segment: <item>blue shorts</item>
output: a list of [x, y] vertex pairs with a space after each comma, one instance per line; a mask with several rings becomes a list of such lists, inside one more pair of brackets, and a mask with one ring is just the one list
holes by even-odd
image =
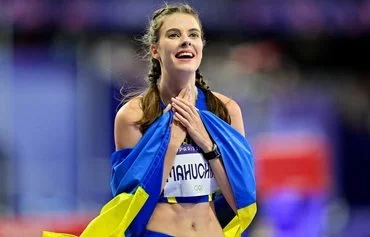
[[162, 233], [149, 230], [146, 229], [143, 234], [142, 237], [175, 237], [167, 234]]

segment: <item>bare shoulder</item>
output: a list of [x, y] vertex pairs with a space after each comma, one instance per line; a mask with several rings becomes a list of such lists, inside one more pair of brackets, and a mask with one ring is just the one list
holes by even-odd
[[115, 122], [117, 122], [130, 123], [128, 124], [134, 123], [140, 119], [143, 115], [143, 112], [141, 106], [141, 98], [143, 97], [135, 97], [130, 100], [118, 110], [118, 111], [115, 118]]
[[235, 114], [241, 114], [241, 110], [240, 107], [236, 101], [220, 93], [212, 91], [213, 94], [225, 104], [230, 114], [230, 115]]
[[115, 140], [116, 150], [124, 148], [131, 147], [135, 146], [140, 139], [142, 135], [140, 128], [136, 123], [138, 121], [142, 118], [143, 112], [141, 106], [141, 97], [135, 97], [129, 101], [123, 106], [120, 108], [115, 117], [114, 128], [114, 136]]
[[245, 135], [244, 126], [241, 109], [238, 103], [234, 100], [220, 93], [212, 91], [212, 93], [226, 105], [226, 107], [228, 110], [231, 120], [231, 126], [232, 126], [237, 130], [244, 136]]

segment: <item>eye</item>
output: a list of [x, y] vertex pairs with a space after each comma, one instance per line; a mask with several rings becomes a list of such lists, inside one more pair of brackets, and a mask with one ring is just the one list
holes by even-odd
[[167, 36], [170, 38], [176, 38], [180, 36], [178, 33], [171, 33]]
[[192, 38], [199, 38], [200, 37], [198, 33], [191, 33], [190, 36]]

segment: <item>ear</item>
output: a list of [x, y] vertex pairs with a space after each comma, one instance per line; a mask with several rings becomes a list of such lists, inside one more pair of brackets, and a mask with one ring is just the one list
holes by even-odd
[[151, 44], [150, 49], [151, 54], [153, 58], [158, 60], [159, 62], [160, 60], [160, 55], [159, 55], [157, 46], [155, 44]]

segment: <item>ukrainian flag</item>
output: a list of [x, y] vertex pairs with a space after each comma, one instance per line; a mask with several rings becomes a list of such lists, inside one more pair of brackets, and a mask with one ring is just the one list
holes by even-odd
[[[247, 228], [253, 219], [257, 211], [256, 200], [256, 188], [254, 172], [254, 161], [251, 146], [243, 136], [234, 128], [210, 112], [202, 109], [199, 114], [210, 136], [218, 146], [221, 154], [223, 164], [231, 186], [237, 207], [237, 212], [234, 218], [229, 221], [223, 229], [226, 237], [239, 237]], [[223, 212], [226, 212], [227, 209], [231, 209], [221, 194], [215, 201], [216, 214], [219, 216], [225, 216]]]
[[[104, 237], [141, 236], [157, 203], [160, 194], [165, 154], [170, 140], [170, 127], [173, 117], [173, 112], [169, 111], [156, 120], [148, 129], [135, 147], [123, 149], [113, 153], [111, 157], [112, 169], [112, 179], [111, 184], [112, 192], [115, 197], [103, 207], [99, 216], [92, 220], [80, 237]], [[254, 162], [251, 148], [246, 139], [236, 130], [212, 113], [200, 109], [199, 113], [207, 130], [219, 148], [229, 181], [231, 185], [237, 206], [237, 214], [232, 213], [234, 217], [225, 221], [226, 225], [223, 230], [226, 237], [239, 237], [252, 221], [256, 212], [256, 191], [254, 175]], [[216, 212], [220, 215], [230, 208], [223, 197], [219, 195], [215, 202]], [[43, 237], [58, 237], [71, 235], [44, 232]]]

